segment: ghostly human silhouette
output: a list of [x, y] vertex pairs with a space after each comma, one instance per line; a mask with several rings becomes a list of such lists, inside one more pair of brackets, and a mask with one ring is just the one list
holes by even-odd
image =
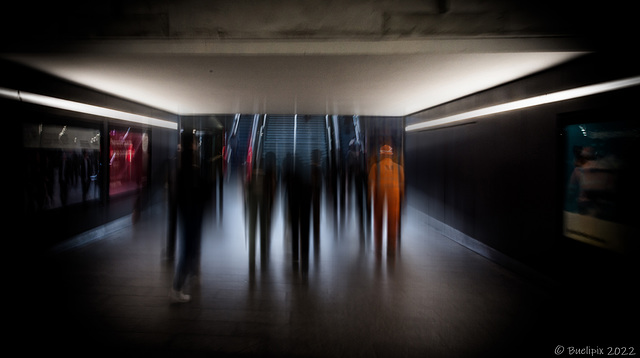
[[379, 162], [373, 165], [369, 172], [369, 182], [370, 194], [373, 202], [374, 224], [374, 244], [379, 251], [382, 246], [384, 215], [386, 210], [387, 238], [387, 252], [389, 256], [395, 255], [396, 251], [397, 241], [399, 237], [400, 215], [401, 203], [404, 197], [404, 174], [403, 167], [392, 160], [393, 150], [391, 146], [387, 145], [383, 145], [380, 149], [380, 158]]

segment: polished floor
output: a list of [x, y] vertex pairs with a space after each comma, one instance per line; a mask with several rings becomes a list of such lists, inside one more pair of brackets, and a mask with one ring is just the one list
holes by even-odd
[[[292, 269], [291, 254], [281, 214], [275, 218], [268, 262], [257, 262], [255, 271], [250, 269], [239, 190], [230, 188], [226, 192], [224, 216], [220, 219], [208, 211], [203, 234], [200, 275], [189, 284], [191, 303], [171, 304], [168, 295], [173, 277], [173, 263], [165, 259], [166, 211], [161, 205], [147, 210], [138, 222], [85, 245], [53, 254], [44, 262], [39, 275], [29, 280], [29, 300], [31, 317], [25, 317], [23, 334], [30, 338], [22, 352], [40, 349], [52, 354], [67, 356], [205, 357], [234, 356], [317, 357], [467, 357], [500, 356], [523, 357], [567, 356], [569, 347], [595, 346], [609, 344], [599, 332], [623, 331], [617, 317], [609, 318], [597, 308], [584, 313], [585, 304], [577, 304], [561, 290], [521, 276], [459, 245], [424, 224], [422, 216], [409, 207], [406, 212], [399, 255], [393, 261], [385, 255], [378, 255], [368, 239], [361, 240], [351, 218], [339, 229], [329, 216], [324, 215], [319, 248], [312, 248], [310, 267], [306, 276]], [[624, 334], [616, 344], [630, 346], [629, 335]]]

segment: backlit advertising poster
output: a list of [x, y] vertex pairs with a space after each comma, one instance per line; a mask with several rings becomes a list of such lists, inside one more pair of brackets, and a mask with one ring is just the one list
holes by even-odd
[[112, 129], [109, 133], [110, 144], [109, 153], [110, 178], [109, 185], [111, 196], [117, 195], [128, 192], [134, 192], [146, 185], [147, 177], [148, 147], [149, 142], [147, 133], [142, 131], [127, 128], [125, 129]]
[[592, 245], [623, 253], [627, 253], [636, 250], [640, 236], [639, 224], [640, 220], [640, 177], [637, 168], [639, 161], [640, 127], [637, 121], [623, 119], [619, 121], [571, 123], [564, 126], [562, 132], [564, 140], [564, 171], [565, 194], [563, 208], [563, 234], [567, 237]]

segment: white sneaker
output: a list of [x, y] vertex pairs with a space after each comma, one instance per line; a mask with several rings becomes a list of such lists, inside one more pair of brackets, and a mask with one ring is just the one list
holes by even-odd
[[169, 297], [172, 302], [181, 303], [189, 302], [191, 297], [187, 294], [185, 294], [181, 291], [177, 291], [173, 289], [171, 289], [171, 291], [169, 295]]

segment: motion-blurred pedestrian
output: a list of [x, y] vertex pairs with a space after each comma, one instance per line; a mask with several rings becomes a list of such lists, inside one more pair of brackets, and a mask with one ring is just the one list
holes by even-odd
[[182, 139], [180, 158], [180, 166], [178, 174], [178, 215], [180, 222], [180, 233], [178, 240], [176, 269], [170, 297], [173, 302], [188, 302], [192, 297], [184, 292], [186, 281], [195, 277], [199, 272], [201, 239], [204, 207], [208, 195], [207, 188], [202, 171], [195, 133], [191, 134], [185, 129]]
[[299, 269], [303, 272], [307, 272], [309, 263], [309, 237], [311, 206], [312, 201], [311, 178], [311, 172], [309, 163], [305, 163], [299, 158], [288, 154], [285, 160], [283, 171], [284, 171], [283, 179], [285, 184], [291, 236], [292, 252], [292, 259], [294, 271]]
[[404, 174], [403, 167], [392, 160], [393, 150], [391, 146], [387, 145], [383, 145], [380, 149], [380, 161], [372, 166], [369, 173], [369, 182], [370, 194], [373, 202], [374, 220], [374, 243], [377, 249], [381, 251], [382, 243], [384, 216], [386, 210], [387, 238], [387, 252], [389, 256], [394, 256], [396, 252], [397, 241], [399, 237], [399, 233], [401, 214], [401, 204], [404, 198]]

